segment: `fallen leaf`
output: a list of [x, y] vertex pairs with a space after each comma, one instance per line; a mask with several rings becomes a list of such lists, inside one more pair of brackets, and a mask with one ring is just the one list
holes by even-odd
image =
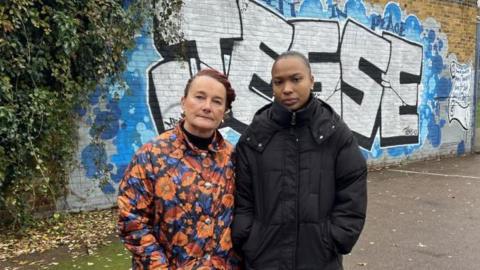
[[417, 246], [422, 248], [427, 247], [427, 246], [423, 244], [420, 242], [419, 242]]

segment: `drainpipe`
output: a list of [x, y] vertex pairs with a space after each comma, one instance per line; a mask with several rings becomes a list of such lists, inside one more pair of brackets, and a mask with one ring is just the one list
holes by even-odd
[[[480, 40], [480, 16], [477, 16], [476, 25], [476, 39], [475, 62], [475, 69], [473, 99], [474, 106], [473, 111], [473, 115], [472, 120], [473, 118], [472, 126], [474, 127], [472, 139], [472, 152], [480, 153], [480, 145], [476, 145], [476, 136], [480, 136], [477, 132], [480, 128], [476, 126], [477, 118], [477, 112], [478, 104], [477, 95], [480, 90], [478, 86], [480, 73], [479, 71], [480, 69], [479, 64], [480, 66], [479, 56], [480, 44], [479, 46]], [[480, 1], [477, 1], [477, 7], [480, 7]]]

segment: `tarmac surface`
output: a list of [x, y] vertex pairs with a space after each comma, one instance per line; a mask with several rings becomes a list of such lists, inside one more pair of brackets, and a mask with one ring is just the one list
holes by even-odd
[[420, 162], [369, 172], [368, 183], [368, 200], [367, 220], [361, 236], [351, 254], [344, 256], [344, 269], [349, 270], [395, 270], [399, 269], [442, 270], [446, 269], [465, 270], [476, 270], [480, 268], [480, 154], [473, 154], [467, 156]]

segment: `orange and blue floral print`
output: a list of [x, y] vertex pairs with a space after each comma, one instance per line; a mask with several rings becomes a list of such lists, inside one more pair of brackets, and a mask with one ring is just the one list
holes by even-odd
[[163, 133], [152, 142], [145, 145], [137, 152], [126, 171], [120, 184], [118, 197], [119, 215], [118, 230], [125, 247], [133, 253], [132, 269], [239, 269], [240, 261], [232, 249], [230, 226], [232, 222], [234, 199], [234, 170], [232, 160], [233, 147], [217, 132], [208, 150], [199, 150], [187, 140], [179, 125], [174, 129]]

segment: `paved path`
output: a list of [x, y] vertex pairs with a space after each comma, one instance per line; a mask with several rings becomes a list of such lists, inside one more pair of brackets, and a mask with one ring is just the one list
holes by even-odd
[[366, 225], [359, 241], [350, 255], [344, 257], [344, 269], [385, 270], [407, 269], [434, 270], [480, 270], [480, 155], [476, 154], [469, 156], [414, 163], [400, 167], [392, 167], [370, 173], [368, 186], [369, 200]]

